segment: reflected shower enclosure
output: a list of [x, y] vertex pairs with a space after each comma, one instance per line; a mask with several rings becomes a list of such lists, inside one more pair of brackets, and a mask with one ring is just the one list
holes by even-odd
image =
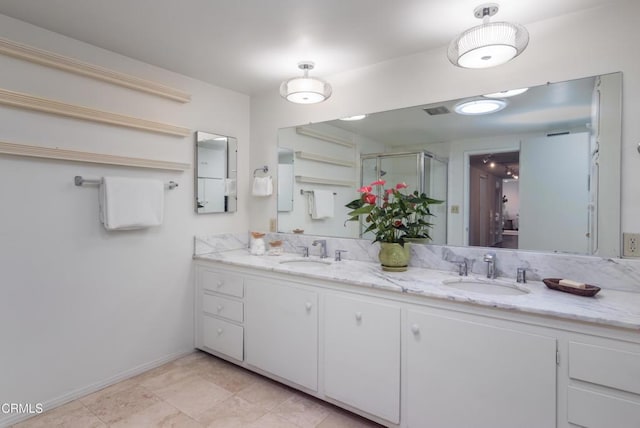
[[[361, 164], [361, 186], [369, 184], [377, 180], [386, 180], [386, 188], [403, 182], [408, 185], [407, 192], [411, 193], [416, 190], [432, 198], [445, 201], [445, 203], [431, 206], [431, 211], [434, 215], [428, 220], [434, 225], [430, 233], [432, 239], [429, 243], [438, 244], [447, 244], [447, 218], [446, 211], [448, 164], [447, 160], [440, 159], [425, 151], [417, 152], [383, 153], [362, 154], [360, 158]], [[361, 226], [361, 237], [367, 239], [373, 239], [373, 236], [363, 235]], [[380, 199], [384, 195], [378, 195]]]

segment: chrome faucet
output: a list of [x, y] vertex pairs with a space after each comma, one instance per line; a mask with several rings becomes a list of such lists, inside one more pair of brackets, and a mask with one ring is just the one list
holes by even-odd
[[487, 264], [487, 278], [496, 278], [496, 270], [495, 266], [496, 258], [496, 254], [495, 252], [491, 252], [486, 254], [485, 254], [483, 259]]
[[317, 246], [319, 244], [321, 247], [321, 251], [320, 258], [324, 258], [323, 259], [328, 257], [326, 244], [326, 240], [314, 240], [312, 244], [313, 246]]

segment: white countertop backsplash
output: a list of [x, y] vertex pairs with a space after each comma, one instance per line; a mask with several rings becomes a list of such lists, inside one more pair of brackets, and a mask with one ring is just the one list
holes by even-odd
[[[469, 266], [469, 276], [481, 278], [486, 275], [486, 265], [481, 259], [488, 249], [439, 246], [435, 245], [413, 245], [411, 267], [407, 272], [391, 273], [382, 271], [377, 260], [378, 246], [366, 240], [327, 238], [328, 260], [332, 262], [335, 249], [347, 250], [341, 262], [306, 268], [279, 263], [282, 261], [301, 258], [298, 246], [309, 246], [311, 259], [318, 259], [319, 248], [312, 247], [313, 240], [326, 238], [312, 236], [285, 234], [267, 234], [264, 241], [283, 240], [285, 254], [278, 256], [251, 256], [247, 249], [249, 240], [248, 233], [214, 235], [195, 239], [194, 258], [284, 273], [292, 273], [298, 276], [342, 282], [352, 285], [370, 287], [460, 302], [626, 328], [640, 331], [640, 264], [637, 260], [617, 259], [605, 259], [596, 257], [541, 253], [496, 249], [499, 280], [514, 282], [517, 267], [527, 267], [527, 284], [528, 294], [516, 296], [485, 295], [457, 290], [442, 284], [443, 279], [458, 278], [456, 262], [466, 260]], [[547, 277], [568, 278], [599, 286], [604, 290], [592, 298], [577, 296], [548, 289], [540, 280]]]

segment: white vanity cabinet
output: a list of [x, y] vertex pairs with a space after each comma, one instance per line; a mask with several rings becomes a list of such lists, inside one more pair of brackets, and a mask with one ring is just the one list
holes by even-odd
[[556, 339], [518, 331], [519, 324], [499, 322], [500, 326], [491, 325], [481, 318], [457, 313], [450, 317], [409, 309], [404, 334], [406, 341], [406, 394], [405, 401], [406, 414], [405, 427], [416, 427], [460, 428], [464, 427], [519, 428], [550, 428], [556, 426]]
[[196, 317], [195, 323], [196, 327], [196, 347], [203, 350], [241, 361], [243, 360], [244, 346], [244, 334], [243, 330], [244, 312], [244, 277], [225, 270], [214, 269], [204, 266], [196, 266], [196, 303], [195, 307]]
[[572, 335], [568, 342], [568, 374], [569, 380], [567, 388], [567, 419], [571, 426], [594, 428], [640, 428], [640, 345], [631, 343], [581, 335]]
[[333, 293], [326, 293], [324, 300], [323, 316], [324, 330], [324, 372], [325, 394], [334, 399], [396, 424], [400, 422], [400, 332], [401, 310], [397, 304], [366, 298]]
[[313, 391], [318, 390], [318, 293], [285, 281], [276, 281], [250, 278], [246, 280], [246, 320], [245, 324], [246, 346], [246, 363]]
[[196, 262], [196, 347], [364, 416], [387, 427], [400, 428], [513, 428], [640, 428], [640, 338], [638, 331], [558, 317], [547, 317], [520, 311], [502, 310], [385, 289], [344, 284], [328, 278], [324, 279], [245, 266], [233, 266], [220, 262]]

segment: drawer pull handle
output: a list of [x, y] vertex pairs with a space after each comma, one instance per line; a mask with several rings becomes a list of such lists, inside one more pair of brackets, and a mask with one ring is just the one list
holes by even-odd
[[415, 335], [419, 334], [420, 330], [420, 329], [418, 324], [414, 324], [411, 326], [411, 330]]
[[360, 322], [362, 319], [362, 314], [361, 312], [357, 312], [356, 311], [355, 316], [356, 321]]
[[217, 334], [220, 335], [223, 333], [223, 329], [222, 328], [218, 328], [217, 330]]
[[217, 312], [220, 313], [224, 308], [224, 306], [222, 305], [218, 305], [217, 308]]
[[305, 305], [306, 310], [309, 311], [312, 309], [312, 304], [310, 302], [306, 302]]

